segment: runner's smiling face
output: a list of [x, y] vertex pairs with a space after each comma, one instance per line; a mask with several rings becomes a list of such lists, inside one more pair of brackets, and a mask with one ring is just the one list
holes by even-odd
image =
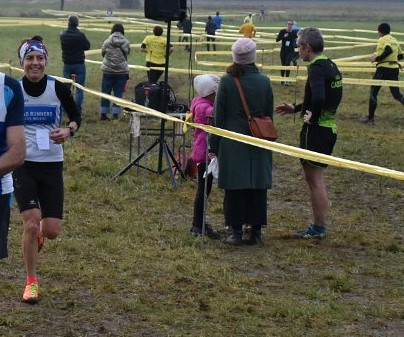
[[33, 51], [25, 55], [23, 62], [23, 67], [25, 75], [30, 81], [34, 82], [38, 82], [44, 77], [45, 73], [45, 69], [47, 62], [46, 57], [41, 53], [37, 51]]

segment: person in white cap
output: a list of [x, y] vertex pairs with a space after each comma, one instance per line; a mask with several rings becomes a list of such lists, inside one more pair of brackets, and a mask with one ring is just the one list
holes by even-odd
[[[208, 197], [211, 191], [213, 178], [211, 174], [204, 178], [207, 163], [206, 162], [207, 141], [206, 140], [207, 135], [205, 131], [199, 128], [195, 128], [192, 145], [192, 160], [196, 163], [198, 171], [198, 186], [194, 200], [193, 223], [190, 230], [193, 235], [201, 235], [203, 226], [204, 199], [205, 193], [205, 179], [207, 179], [207, 185], [206, 194]], [[213, 105], [220, 78], [212, 74], [205, 74], [194, 77], [194, 86], [197, 96], [192, 101], [190, 110], [192, 114], [193, 122], [206, 125], [210, 123], [210, 118], [212, 117]], [[205, 232], [208, 237], [212, 239], [220, 239], [219, 233], [212, 228], [209, 224], [205, 224]]]
[[[230, 235], [224, 239], [224, 243], [234, 245], [248, 244], [252, 245], [261, 243], [261, 228], [267, 225], [267, 190], [272, 186], [272, 152], [261, 148], [216, 135], [212, 134], [210, 140], [211, 156], [214, 154], [218, 156], [219, 168], [218, 187], [224, 189], [224, 203], [225, 223], [231, 230]], [[213, 126], [242, 134], [251, 136], [249, 125], [236, 84], [235, 78], [239, 79], [250, 111], [253, 116], [273, 116], [274, 105], [273, 92], [269, 78], [261, 74], [255, 64], [256, 54], [256, 43], [250, 38], [240, 38], [233, 44], [232, 49], [233, 64], [227, 69], [227, 74], [221, 78], [214, 106]], [[251, 225], [251, 236], [243, 238], [243, 225]]]

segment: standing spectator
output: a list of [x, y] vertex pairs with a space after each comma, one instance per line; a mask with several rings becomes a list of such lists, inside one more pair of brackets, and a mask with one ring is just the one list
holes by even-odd
[[25, 152], [24, 115], [24, 100], [19, 82], [8, 76], [0, 72], [0, 260], [8, 257], [8, 247], [7, 247], [10, 216], [10, 201], [13, 190], [12, 178], [11, 171], [23, 164]]
[[215, 38], [211, 35], [216, 35], [215, 34], [217, 27], [215, 23], [213, 21], [211, 16], [208, 16], [208, 19], [205, 25], [205, 33], [212, 36], [208, 36], [207, 37], [207, 50], [210, 51], [210, 43], [208, 42], [213, 42], [212, 45], [214, 51], [216, 51]]
[[[146, 58], [146, 67], [159, 67], [164, 68], [166, 63], [166, 53], [167, 39], [162, 36], [163, 32], [163, 28], [160, 26], [155, 26], [153, 30], [153, 35], [146, 36], [141, 45], [141, 52], [147, 53]], [[147, 72], [148, 78], [150, 83], [156, 83], [164, 72], [164, 70], [155, 70], [151, 69]], [[169, 48], [169, 55], [173, 52], [174, 48], [170, 43]]]
[[[272, 186], [272, 151], [268, 150], [212, 134], [210, 144], [211, 150], [210, 157], [217, 154], [219, 163], [218, 187], [224, 189], [224, 201], [225, 224], [231, 228], [231, 234], [223, 242], [234, 245], [261, 243], [261, 227], [267, 225], [267, 190]], [[227, 74], [221, 79], [214, 105], [214, 116], [213, 125], [219, 128], [251, 136], [248, 122], [236, 84], [235, 77], [240, 80], [252, 116], [273, 116], [273, 94], [269, 78], [261, 74], [255, 64], [256, 56], [256, 43], [250, 38], [240, 38], [232, 46], [233, 63], [227, 70]], [[252, 227], [250, 238], [243, 242], [242, 235], [242, 227], [245, 223]]]
[[[177, 24], [177, 29], [181, 31], [183, 31], [183, 21], [178, 21]], [[179, 34], [178, 38], [178, 42], [182, 42], [183, 40], [183, 34]]]
[[217, 28], [217, 29], [221, 29], [222, 24], [223, 20], [221, 16], [220, 15], [219, 11], [217, 11], [215, 16], [212, 19], [212, 20], [215, 24]]
[[247, 20], [240, 28], [238, 33], [242, 33], [244, 38], [251, 38], [255, 37], [256, 33], [256, 28], [254, 24]]
[[[54, 239], [60, 234], [63, 215], [63, 201], [64, 197], [63, 186], [63, 143], [73, 136], [80, 126], [81, 118], [70, 90], [65, 84], [45, 74], [45, 69], [48, 59], [48, 53], [41, 37], [35, 36], [30, 39], [24, 40], [18, 49], [18, 53], [21, 65], [24, 71], [24, 75], [20, 82], [24, 98], [25, 108], [25, 134], [27, 150], [24, 164], [13, 172], [15, 195], [23, 222], [23, 233], [22, 242], [24, 261], [27, 275], [25, 288], [22, 299], [24, 302], [34, 304], [39, 301], [39, 285], [37, 275], [38, 254], [44, 244], [44, 238]], [[68, 114], [68, 122], [66, 127], [62, 127], [63, 110]]]
[[[280, 30], [276, 39], [276, 43], [277, 42], [281, 41], [281, 45], [280, 56], [282, 66], [289, 66], [295, 57], [295, 42], [297, 38], [297, 32], [292, 30], [293, 24], [293, 20], [287, 20], [287, 28]], [[290, 70], [286, 70], [282, 69], [281, 74], [282, 77], [289, 77], [290, 73]], [[281, 85], [286, 86], [290, 84], [285, 81], [281, 81]]]
[[[101, 49], [103, 58], [101, 69], [103, 73], [102, 80], [102, 93], [109, 94], [109, 95], [113, 92], [116, 97], [122, 98], [129, 76], [129, 69], [127, 59], [130, 52], [130, 46], [129, 42], [124, 35], [124, 28], [122, 24], [114, 24], [111, 30], [111, 34], [104, 42]], [[102, 121], [109, 120], [108, 114], [112, 111], [113, 118], [116, 120], [121, 112], [121, 107], [113, 103], [111, 110], [109, 99], [101, 98], [100, 114], [100, 118]]]
[[[85, 55], [85, 51], [90, 49], [90, 43], [86, 36], [77, 28], [79, 24], [79, 20], [77, 16], [71, 15], [68, 19], [68, 28], [61, 33], [60, 38], [62, 53], [62, 59], [64, 64], [63, 71], [63, 77], [70, 79], [75, 78], [75, 82], [83, 86], [85, 85], [86, 76]], [[76, 88], [75, 100], [79, 113], [82, 114], [83, 92], [80, 88]]]
[[260, 10], [260, 20], [263, 21], [265, 20], [265, 9], [264, 5], [261, 5]]
[[185, 50], [189, 52], [191, 51], [191, 49], [188, 42], [189, 42], [190, 35], [192, 32], [192, 24], [191, 20], [187, 17], [183, 20], [182, 25], [182, 29], [184, 34], [181, 42], [187, 42], [187, 44], [185, 46]]
[[[299, 53], [303, 61], [308, 62], [308, 73], [303, 103], [295, 106], [291, 104], [284, 104], [276, 107], [276, 112], [282, 114], [301, 112], [303, 124], [300, 134], [300, 148], [324, 154], [331, 155], [337, 138], [335, 115], [342, 97], [342, 78], [337, 66], [329, 59], [323, 55], [324, 41], [320, 31], [316, 28], [309, 27], [299, 31], [298, 36]], [[313, 213], [313, 223], [307, 228], [296, 233], [296, 238], [319, 239], [324, 238], [327, 232], [326, 225], [326, 216], [328, 205], [327, 191], [324, 181], [324, 170], [327, 165], [301, 158], [305, 179], [310, 190], [310, 196]]]
[[[373, 79], [378, 80], [387, 80], [398, 81], [399, 77], [399, 71], [400, 67], [398, 60], [403, 60], [403, 53], [398, 42], [390, 33], [390, 25], [386, 23], [382, 23], [378, 27], [379, 40], [376, 49], [376, 53], [370, 56], [370, 62], [376, 62], [376, 71]], [[375, 113], [377, 106], [377, 96], [381, 86], [371, 86], [369, 103], [368, 116], [361, 119], [361, 123], [374, 123]], [[394, 98], [404, 105], [404, 97], [399, 88], [397, 87], [389, 87], [391, 93]]]
[[297, 50], [297, 34], [301, 28], [300, 27], [297, 22], [297, 21], [294, 20], [293, 22], [292, 31], [293, 32], [296, 34], [296, 39], [295, 39], [293, 44], [294, 50], [294, 55], [292, 60], [292, 64], [295, 66], [297, 66], [297, 60], [298, 60], [300, 56], [299, 57], [299, 53]]
[[[206, 196], [208, 197], [211, 191], [213, 178], [212, 173], [204, 177], [207, 165], [206, 161], [207, 141], [207, 134], [203, 129], [195, 128], [193, 137], [192, 148], [192, 160], [196, 163], [198, 172], [198, 186], [194, 201], [193, 218], [193, 223], [191, 229], [191, 233], [195, 235], [202, 235], [205, 194], [205, 178], [207, 182]], [[194, 85], [197, 95], [192, 101], [190, 110], [195, 123], [206, 125], [210, 125], [210, 118], [212, 117], [213, 105], [220, 77], [212, 74], [205, 74], [194, 77]], [[206, 235], [212, 239], [220, 239], [219, 235], [209, 224], [205, 224]]]

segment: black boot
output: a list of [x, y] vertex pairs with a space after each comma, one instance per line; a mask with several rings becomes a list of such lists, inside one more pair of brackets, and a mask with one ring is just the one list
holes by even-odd
[[243, 244], [250, 245], [263, 245], [261, 232], [261, 228], [252, 228], [250, 237], [246, 240], [243, 240]]
[[[219, 233], [210, 225], [206, 223], [205, 226], [205, 235], [209, 238], [215, 240], [217, 240], [221, 238], [220, 233]], [[198, 235], [202, 235], [202, 227], [200, 227], [192, 226], [190, 230], [191, 234], [196, 236]]]
[[226, 244], [238, 246], [243, 244], [242, 237], [242, 230], [240, 229], [236, 229], [232, 228], [231, 233], [230, 235], [226, 237], [222, 242]]
[[252, 225], [248, 224], [244, 224], [242, 227], [242, 239], [243, 243], [247, 242], [251, 239], [252, 229]]

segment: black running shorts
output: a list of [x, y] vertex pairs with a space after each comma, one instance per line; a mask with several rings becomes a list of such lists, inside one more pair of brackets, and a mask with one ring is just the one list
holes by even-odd
[[[328, 155], [331, 155], [337, 139], [337, 134], [333, 132], [332, 128], [315, 125], [309, 125], [305, 124], [302, 129], [300, 135], [300, 148], [305, 149], [315, 152]], [[308, 164], [319, 167], [327, 168], [327, 164], [325, 164], [305, 159], [300, 159], [302, 164], [308, 163]]]
[[13, 172], [14, 189], [14, 193], [20, 212], [31, 209], [40, 208], [43, 218], [50, 217], [63, 219], [63, 202], [64, 198], [63, 181], [63, 162], [32, 162], [26, 161], [24, 164]]

